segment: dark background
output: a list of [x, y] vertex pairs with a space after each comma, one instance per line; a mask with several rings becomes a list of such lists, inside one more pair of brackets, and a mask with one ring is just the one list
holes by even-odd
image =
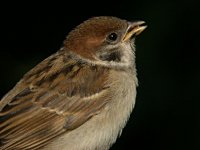
[[16, 4], [12, 3], [1, 5], [1, 33], [0, 56], [0, 97], [7, 93], [23, 75], [35, 65], [59, 49], [68, 32], [77, 25], [83, 21], [93, 16], [109, 15], [118, 17], [129, 20], [145, 20], [148, 25], [148, 29], [138, 37], [136, 41], [137, 53], [137, 61], [136, 59], [138, 73], [139, 83], [136, 106], [127, 125], [124, 130], [122, 135], [111, 149], [112, 150], [132, 149], [139, 150], [200, 150], [200, 123], [199, 119], [200, 115], [200, 42], [200, 20], [200, 9], [198, 0], [178, 1], [149, 1], [133, 0], [131, 1], [117, 0], [115, 1], [105, 1], [79, 2], [77, 1], [69, 3], [49, 2], [45, 4], [29, 2], [29, 3]]

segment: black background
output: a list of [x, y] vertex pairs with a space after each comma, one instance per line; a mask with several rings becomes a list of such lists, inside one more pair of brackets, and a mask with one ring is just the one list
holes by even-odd
[[30, 2], [21, 4], [17, 3], [1, 4], [1, 33], [0, 56], [0, 95], [1, 97], [8, 92], [23, 75], [35, 65], [59, 49], [68, 32], [81, 22], [91, 17], [104, 15], [115, 16], [129, 20], [145, 20], [148, 25], [147, 30], [142, 33], [136, 40], [137, 54], [137, 66], [139, 82], [138, 92], [136, 106], [127, 125], [124, 130], [122, 135], [111, 149], [112, 150], [132, 149], [137, 150], [180, 150], [200, 150], [200, 124], [199, 120], [200, 96], [200, 40], [199, 36], [200, 20], [199, 2], [194, 0], [182, 1], [147, 1], [135, 0], [129, 1], [118, 0], [114, 1], [101, 1], [81, 2], [77, 1], [71, 2], [47, 2], [45, 4]]

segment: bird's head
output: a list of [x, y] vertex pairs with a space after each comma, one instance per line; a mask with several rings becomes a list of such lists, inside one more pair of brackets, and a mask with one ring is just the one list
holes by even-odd
[[134, 49], [135, 51], [134, 42], [135, 36], [139, 35], [146, 27], [145, 22], [143, 21], [130, 22], [114, 17], [94, 17], [84, 22], [78, 26], [72, 31], [70, 32], [65, 41], [64, 44], [65, 49], [70, 51], [83, 60], [89, 62], [93, 64], [97, 64], [109, 67], [128, 67], [134, 63]]

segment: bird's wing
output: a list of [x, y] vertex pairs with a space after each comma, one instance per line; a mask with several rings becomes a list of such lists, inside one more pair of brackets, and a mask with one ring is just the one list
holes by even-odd
[[75, 129], [83, 124], [95, 115], [99, 113], [101, 110], [111, 98], [109, 92], [110, 87], [107, 84], [107, 80], [109, 71], [105, 68], [90, 66], [76, 61], [70, 58], [70, 56], [58, 56], [61, 54], [55, 54], [45, 60], [30, 71], [23, 78], [0, 102], [0, 149], [4, 149], [8, 150], [15, 149], [32, 149], [32, 150], [40, 148], [47, 144], [53, 139], [61, 134]]

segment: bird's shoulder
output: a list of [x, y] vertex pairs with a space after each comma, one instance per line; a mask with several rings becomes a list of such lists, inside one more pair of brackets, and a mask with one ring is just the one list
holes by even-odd
[[4, 149], [20, 148], [21, 149], [27, 148], [32, 149], [38, 148], [43, 146], [56, 137], [63, 133], [77, 128], [99, 112], [111, 99], [109, 91], [110, 87], [107, 81], [109, 76], [109, 69], [104, 67], [96, 66], [92, 66], [72, 58], [71, 54], [65, 54], [61, 52], [57, 52], [40, 63], [27, 73], [18, 83], [0, 102], [0, 133], [1, 147]]

